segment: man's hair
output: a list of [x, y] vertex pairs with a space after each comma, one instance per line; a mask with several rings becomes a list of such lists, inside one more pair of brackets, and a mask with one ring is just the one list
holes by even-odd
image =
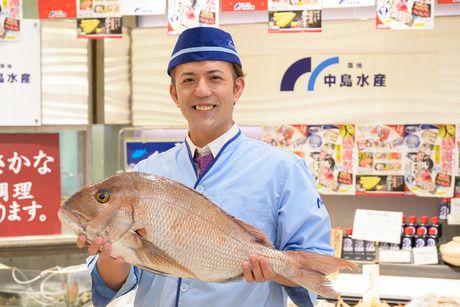
[[[233, 77], [235, 82], [236, 80], [236, 79], [240, 77], [244, 77], [245, 75], [241, 66], [237, 64], [233, 63], [229, 63], [232, 65], [233, 71]], [[175, 76], [174, 78], [175, 72], [175, 68], [173, 68], [170, 73], [171, 82], [174, 87], [175, 87]]]

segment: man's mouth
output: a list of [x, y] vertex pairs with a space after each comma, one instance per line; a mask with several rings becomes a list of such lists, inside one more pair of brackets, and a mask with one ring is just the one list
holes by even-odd
[[198, 111], [209, 111], [215, 108], [217, 106], [213, 105], [197, 105], [193, 107]]

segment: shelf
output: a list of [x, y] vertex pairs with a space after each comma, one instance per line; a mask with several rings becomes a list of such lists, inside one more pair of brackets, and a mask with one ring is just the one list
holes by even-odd
[[[380, 271], [380, 275], [401, 276], [419, 277], [426, 278], [432, 278], [455, 279], [460, 280], [460, 267], [456, 267], [445, 264], [429, 265], [400, 264], [386, 263], [380, 263], [379, 266]], [[362, 272], [361, 267], [365, 264], [373, 264], [373, 262], [359, 261], [354, 261], [354, 263], [358, 264], [359, 268], [351, 272], [361, 274]]]

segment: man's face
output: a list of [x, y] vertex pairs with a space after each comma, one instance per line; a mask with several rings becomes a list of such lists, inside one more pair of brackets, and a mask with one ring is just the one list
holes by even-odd
[[224, 133], [233, 126], [233, 114], [234, 104], [240, 97], [244, 88], [244, 79], [241, 77], [235, 79], [232, 65], [230, 63], [221, 61], [202, 61], [198, 62], [192, 62], [179, 65], [172, 72], [175, 85], [171, 84], [170, 89], [171, 96], [175, 103], [180, 109], [184, 117], [188, 121], [190, 136], [197, 146], [203, 146]]

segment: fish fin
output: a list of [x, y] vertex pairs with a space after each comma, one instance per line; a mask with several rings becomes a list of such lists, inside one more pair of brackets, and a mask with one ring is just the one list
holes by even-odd
[[150, 271], [164, 275], [175, 275], [181, 277], [194, 278], [198, 278], [195, 274], [187, 268], [179, 263], [162, 250], [154, 245], [154, 244], [141, 236], [138, 237], [143, 246], [136, 249], [135, 252], [139, 260], [145, 264], [139, 265], [143, 268]]
[[254, 238], [255, 242], [269, 248], [273, 248], [273, 244], [267, 236], [263, 231], [232, 216], [231, 217], [235, 222], [245, 230]]
[[279, 274], [287, 278], [303, 287], [311, 290], [316, 293], [326, 297], [330, 297], [334, 298], [338, 297], [338, 293], [332, 288], [332, 284], [327, 277], [327, 275], [346, 269], [352, 269], [358, 267], [353, 263], [343, 259], [331, 256], [318, 254], [302, 251], [285, 251], [289, 259], [283, 272], [276, 272]]

